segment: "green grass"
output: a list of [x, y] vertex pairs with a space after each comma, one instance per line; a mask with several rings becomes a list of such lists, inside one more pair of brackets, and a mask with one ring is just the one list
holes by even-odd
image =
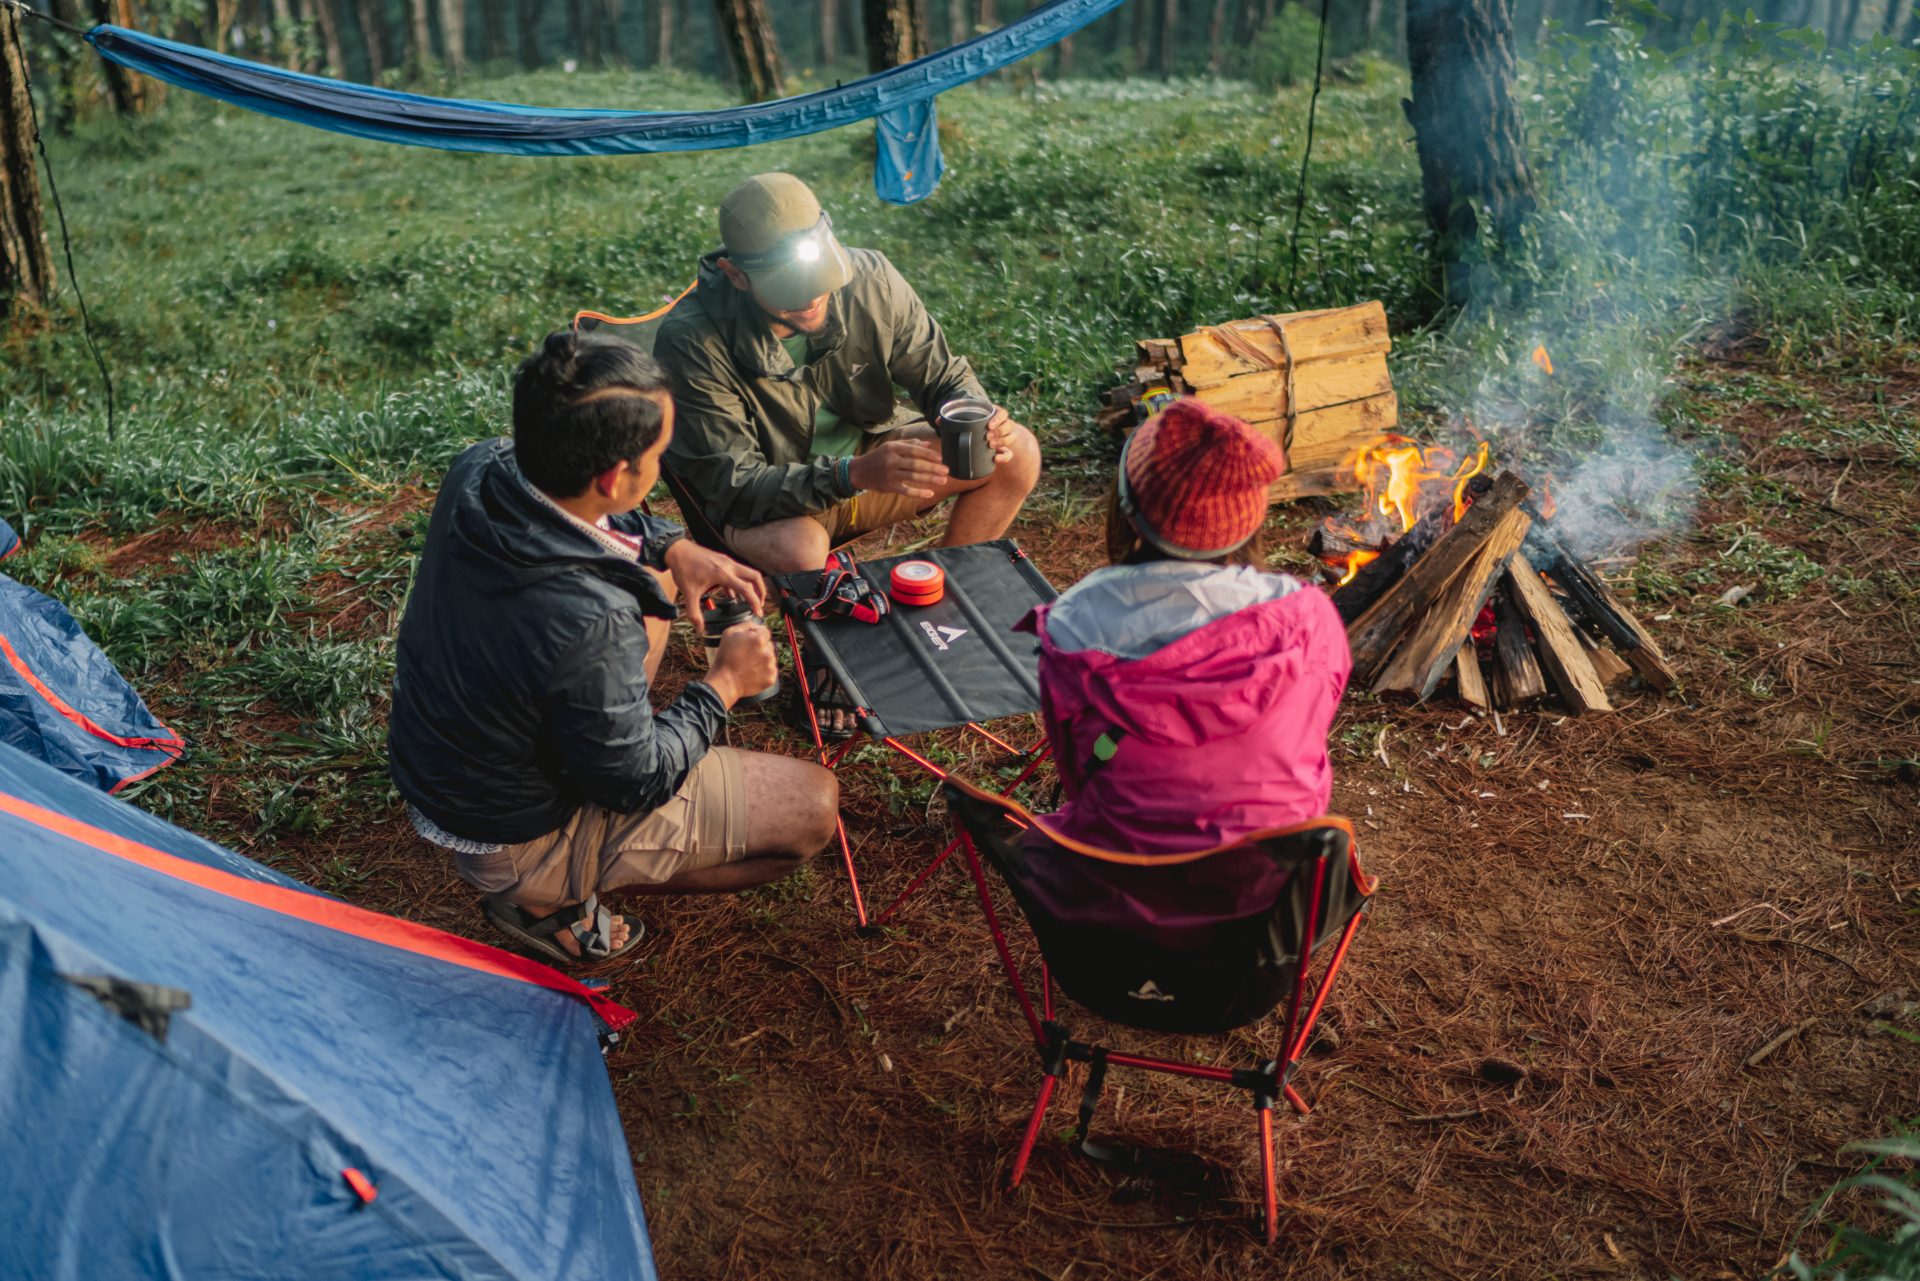
[[[1232, 316], [1382, 298], [1395, 328], [1394, 374], [1407, 423], [1429, 425], [1460, 409], [1535, 454], [1562, 454], [1658, 421], [1715, 464], [1735, 456], [1674, 393], [1674, 352], [1715, 325], [1762, 323], [1789, 356], [1902, 337], [1920, 314], [1920, 201], [1915, 198], [1913, 55], [1882, 49], [1832, 55], [1736, 29], [1668, 66], [1621, 23], [1522, 67], [1544, 209], [1529, 243], [1486, 265], [1486, 303], [1436, 318], [1400, 71], [1372, 60], [1345, 65], [1324, 91], [1295, 285], [1289, 241], [1308, 90], [1209, 80], [994, 84], [945, 95], [939, 108], [949, 174], [939, 194], [914, 208], [884, 205], [871, 192], [872, 134], [862, 126], [747, 151], [615, 159], [518, 159], [399, 148], [319, 133], [175, 94], [160, 117], [130, 127], [99, 118], [52, 144], [83, 280], [120, 398], [119, 438], [108, 440], [102, 393], [64, 296], [51, 327], [0, 333], [0, 511], [30, 538], [10, 570], [61, 595], [106, 649], [180, 720], [197, 754], [139, 789], [143, 802], [226, 836], [324, 829], [344, 807], [391, 805], [379, 736], [392, 653], [384, 622], [403, 597], [425, 512], [415, 508], [369, 535], [367, 515], [434, 480], [463, 445], [504, 430], [511, 365], [576, 309], [647, 310], [683, 286], [715, 237], [717, 200], [746, 173], [787, 168], [816, 186], [845, 240], [892, 255], [994, 393], [1040, 434], [1052, 464], [1042, 505], [1064, 526], [1092, 512], [1113, 445], [1091, 429], [1091, 410], [1133, 341]], [[553, 72], [462, 84], [462, 94], [560, 105], [710, 108], [729, 100], [720, 86], [681, 74]], [[1805, 448], [1839, 454], [1869, 446], [1916, 464], [1915, 424], [1887, 413], [1804, 421]], [[212, 546], [115, 572], [105, 553], [165, 522], [220, 531]], [[1739, 542], [1707, 579], [1668, 576], [1675, 593], [1709, 591], [1740, 574], [1806, 575], [1759, 540]], [[1527, 357], [1543, 341], [1559, 369], [1547, 380]]]

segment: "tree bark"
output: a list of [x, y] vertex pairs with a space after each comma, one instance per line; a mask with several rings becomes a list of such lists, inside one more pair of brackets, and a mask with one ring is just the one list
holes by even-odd
[[379, 84], [389, 64], [388, 49], [388, 33], [383, 5], [377, 0], [356, 0], [355, 12], [368, 64], [369, 83]]
[[350, 77], [346, 65], [338, 11], [336, 7], [337, 0], [309, 0], [321, 33], [327, 72], [335, 77], [344, 79]]
[[1208, 70], [1210, 74], [1219, 75], [1223, 68], [1229, 0], [1215, 0], [1208, 27]]
[[518, 54], [521, 65], [528, 70], [535, 69], [542, 65], [543, 57], [539, 43], [538, 23], [539, 13], [539, 0], [516, 0], [516, 20], [519, 42]]
[[1383, 0], [1367, 0], [1363, 13], [1361, 49], [1370, 50], [1379, 27], [1382, 14]]
[[740, 91], [748, 101], [762, 101], [779, 97], [784, 91], [784, 73], [773, 27], [764, 0], [714, 0], [717, 25]]
[[407, 67], [410, 77], [419, 78], [433, 59], [433, 49], [429, 8], [429, 0], [407, 0], [408, 23], [407, 34]]
[[17, 11], [0, 8], [0, 317], [9, 316], [22, 307], [43, 308], [53, 295], [55, 279], [39, 189], [24, 48]]
[[[1833, 42], [1851, 43], [1859, 27], [1859, 19], [1864, 6], [1864, 0], [1851, 0], [1844, 8], [1844, 17]], [[1836, 13], [1841, 12], [1841, 6], [1836, 4], [1835, 9]]]
[[439, 0], [439, 12], [446, 70], [454, 76], [463, 75], [467, 69], [465, 46], [465, 0]]
[[877, 72], [915, 60], [926, 52], [923, 29], [917, 20], [918, 0], [862, 0], [869, 71]]
[[290, 70], [298, 70], [295, 33], [295, 18], [289, 0], [271, 0], [270, 39], [268, 47], [271, 57]]
[[1522, 121], [1512, 94], [1516, 63], [1507, 0], [1407, 0], [1406, 32], [1413, 97], [1402, 104], [1413, 130], [1422, 176], [1422, 202], [1427, 221], [1437, 236], [1437, 261], [1449, 303], [1465, 302], [1470, 291], [1469, 252], [1480, 237], [1478, 206], [1486, 207], [1497, 243], [1511, 243], [1535, 208], [1531, 174], [1526, 161]]
[[973, 32], [970, 12], [970, 0], [949, 0], [948, 8], [949, 30], [949, 45], [958, 44], [971, 37]]

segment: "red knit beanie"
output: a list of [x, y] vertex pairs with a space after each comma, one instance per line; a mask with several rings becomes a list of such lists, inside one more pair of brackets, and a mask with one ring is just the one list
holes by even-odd
[[1193, 399], [1181, 399], [1136, 429], [1122, 453], [1120, 485], [1121, 510], [1141, 536], [1169, 555], [1182, 559], [1209, 561], [1245, 544], [1261, 527], [1269, 506], [1269, 488], [1285, 470], [1285, 457], [1277, 444], [1244, 422]]

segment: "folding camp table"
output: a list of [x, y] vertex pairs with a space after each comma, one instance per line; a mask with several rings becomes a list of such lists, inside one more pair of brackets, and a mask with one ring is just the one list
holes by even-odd
[[[895, 606], [876, 624], [841, 616], [807, 618], [804, 603], [820, 579], [818, 571], [780, 575], [774, 580], [819, 760], [830, 769], [838, 767], [861, 740], [857, 735], [831, 750], [824, 740], [807, 675], [808, 664], [827, 669], [867, 735], [943, 781], [948, 773], [902, 740], [942, 729], [963, 727], [1028, 763], [1002, 794], [1010, 794], [1032, 775], [1049, 754], [1044, 737], [1021, 749], [981, 727], [986, 721], [1038, 711], [1037, 644], [1011, 629], [1033, 607], [1058, 595], [1013, 539], [964, 546], [945, 548], [859, 563], [856, 570], [876, 592], [887, 593], [893, 566], [910, 559], [937, 563], [945, 573], [945, 596], [932, 606]], [[883, 912], [869, 921], [843, 818], [836, 832], [849, 879], [858, 925], [864, 929], [883, 925], [959, 847], [958, 839], [948, 843]]]

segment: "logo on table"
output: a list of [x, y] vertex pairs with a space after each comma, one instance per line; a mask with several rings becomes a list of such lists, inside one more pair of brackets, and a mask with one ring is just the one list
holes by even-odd
[[1154, 981], [1150, 979], [1143, 983], [1139, 989], [1130, 991], [1126, 994], [1131, 998], [1139, 1000], [1163, 1001], [1172, 1001], [1176, 999], [1172, 994], [1168, 994], [1159, 989]]
[[953, 643], [967, 634], [969, 630], [943, 625], [937, 626], [927, 621], [921, 621], [921, 627], [937, 650], [944, 652], [948, 651]]

